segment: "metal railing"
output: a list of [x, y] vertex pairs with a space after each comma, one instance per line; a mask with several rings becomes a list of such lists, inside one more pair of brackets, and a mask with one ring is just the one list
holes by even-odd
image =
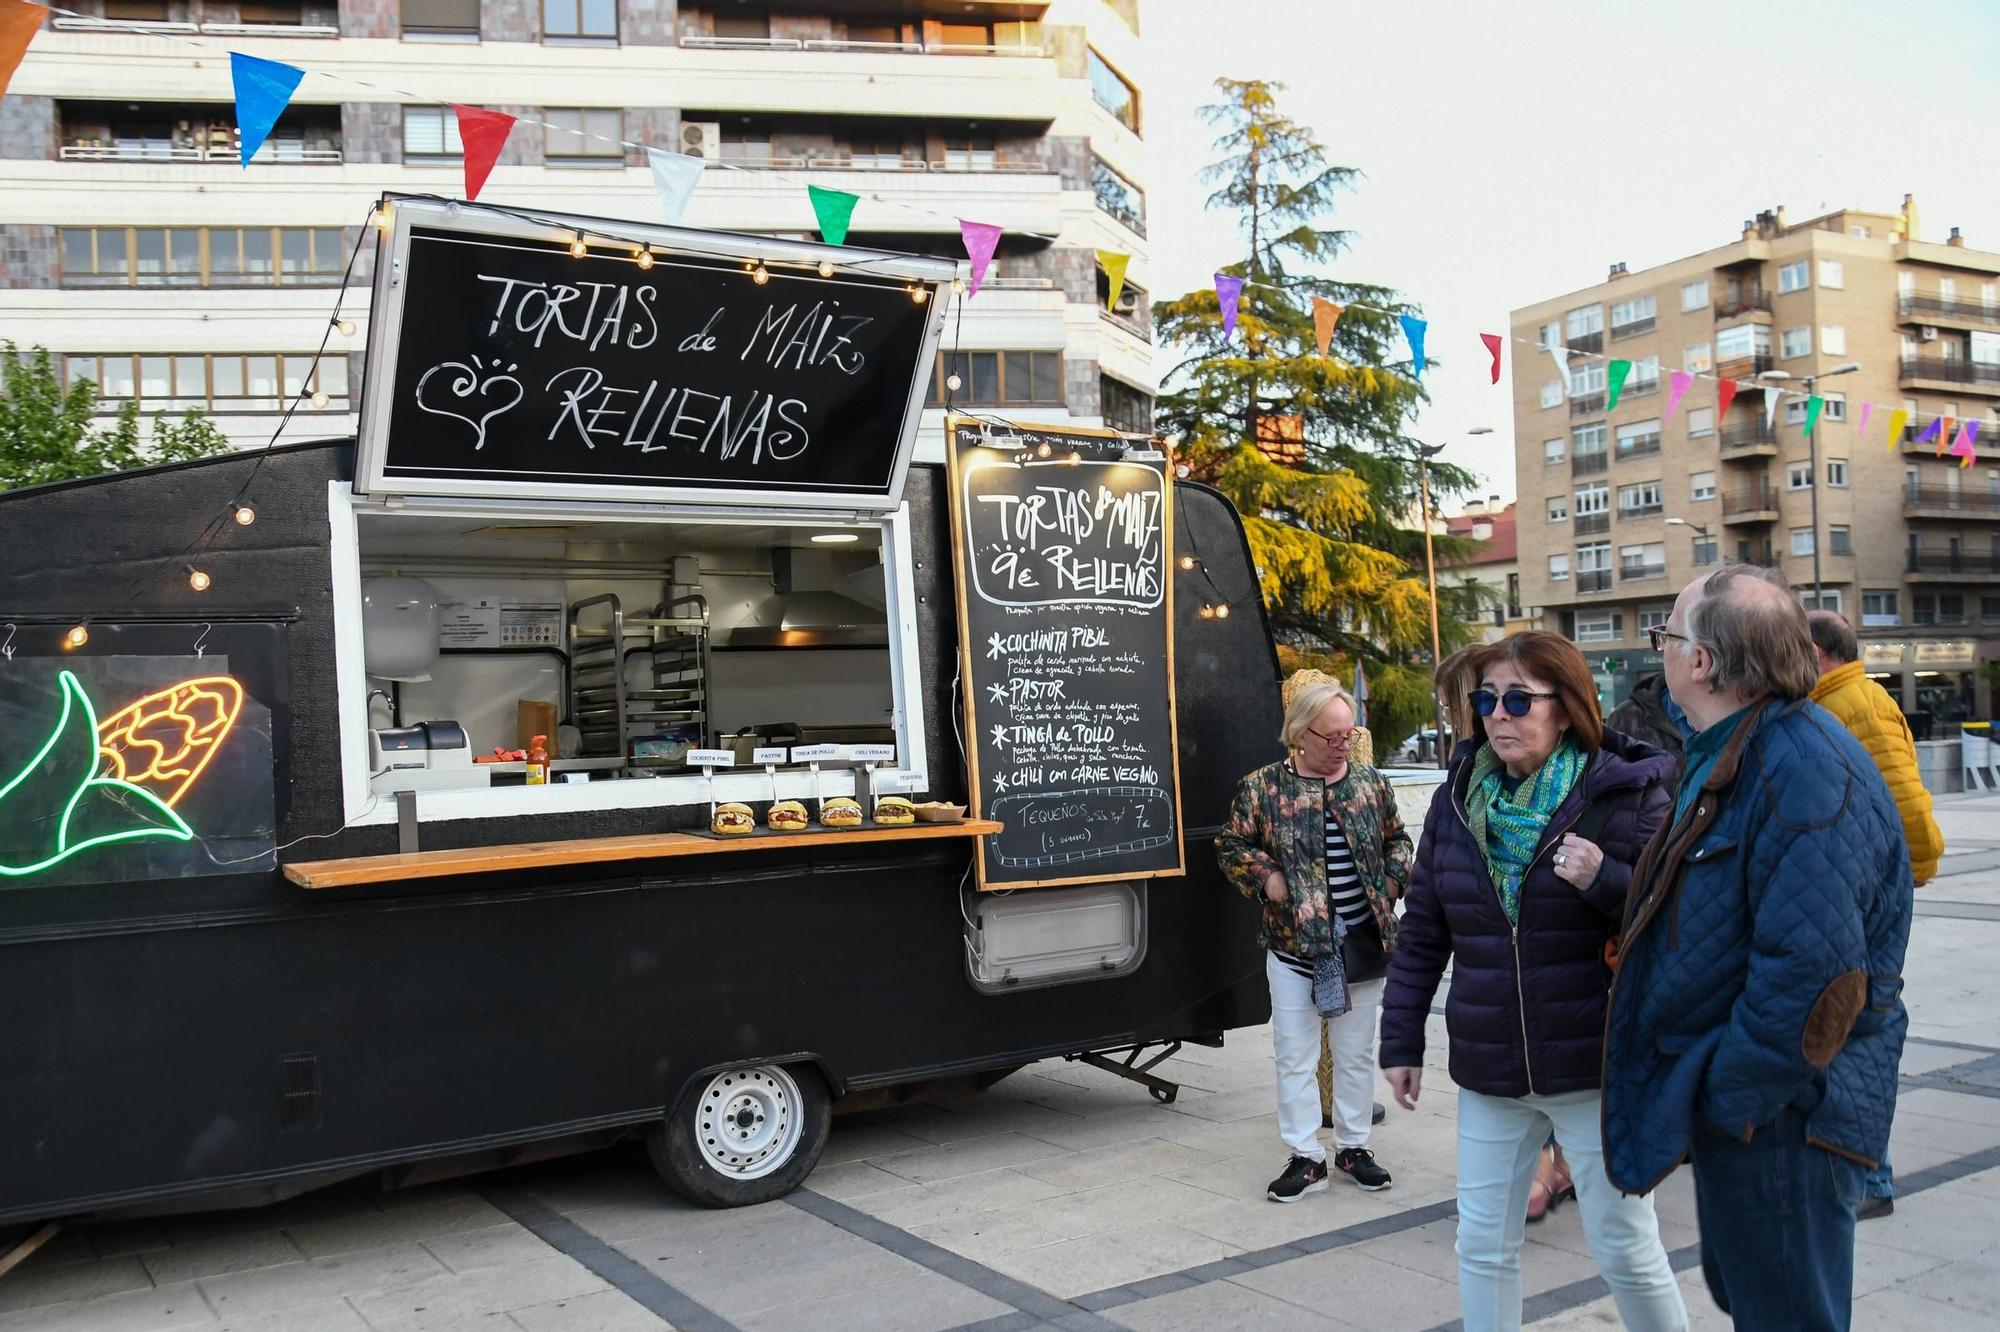
[[1622, 440], [1617, 444], [1617, 458], [1621, 461], [1659, 455], [1662, 450], [1661, 436], [1656, 434], [1632, 438], [1628, 441]]
[[1664, 562], [1659, 563], [1631, 564], [1622, 565], [1619, 572], [1620, 580], [1626, 582], [1662, 579], [1666, 578], [1667, 568]]
[[830, 151], [825, 153], [793, 157], [769, 155], [746, 157], [724, 155], [720, 160], [737, 169], [783, 171], [866, 171], [890, 173], [967, 173], [1017, 175], [1057, 175], [1057, 168], [1038, 162], [1005, 162], [981, 163], [885, 158], [864, 158], [858, 161], [845, 152]]
[[1608, 471], [1608, 455], [1601, 450], [1595, 452], [1577, 453], [1572, 456], [1570, 469], [1573, 476], [1590, 475]]
[[1661, 515], [1663, 511], [1663, 503], [1653, 503], [1634, 507], [1621, 507], [1618, 511], [1619, 520], [1637, 519]]
[[1565, 340], [1566, 347], [1573, 352], [1597, 353], [1602, 351], [1604, 344], [1604, 335], [1601, 330], [1596, 332], [1568, 336]]
[[1761, 487], [1749, 490], [1729, 492], [1722, 495], [1722, 511], [1725, 517], [1765, 511], [1776, 511], [1778, 507], [1778, 493], [1775, 488]]
[[1621, 401], [1632, 398], [1654, 394], [1659, 391], [1660, 381], [1657, 373], [1647, 378], [1629, 380], [1622, 390]]
[[685, 33], [680, 40], [682, 47], [730, 50], [767, 50], [878, 54], [936, 54], [1042, 58], [1050, 54], [1045, 46], [910, 41], [888, 42], [778, 37], [740, 37]]
[[1640, 335], [1654, 331], [1657, 326], [1657, 316], [1636, 320], [1626, 324], [1613, 324], [1610, 329], [1610, 336], [1613, 341]]
[[1604, 534], [1610, 531], [1610, 514], [1606, 512], [1602, 513], [1576, 515], [1572, 520], [1574, 533], [1579, 536]]
[[1939, 509], [1955, 512], [1980, 513], [2000, 513], [2000, 493], [1989, 490], [1967, 490], [1946, 486], [1914, 484], [1906, 484], [1904, 494], [1905, 507]]
[[[129, 143], [106, 145], [64, 145], [59, 148], [59, 160], [132, 163], [207, 163], [240, 165], [240, 151], [237, 146], [201, 148], [193, 146], [150, 143]], [[323, 165], [340, 165], [344, 159], [342, 150], [295, 147], [286, 148], [281, 142], [267, 140], [266, 149], [259, 152], [268, 162], [288, 164]]]
[[1922, 574], [2000, 574], [2000, 554], [1981, 554], [1958, 551], [1917, 548], [1906, 552], [1906, 572]]
[[1570, 414], [1573, 418], [1601, 413], [1604, 409], [1607, 396], [1602, 390], [1594, 393], [1571, 396], [1569, 400]]
[[1934, 317], [1953, 318], [1990, 324], [2000, 325], [2000, 305], [1945, 296], [1935, 292], [1906, 291], [1898, 294], [1898, 313], [1901, 318]]
[[1717, 318], [1727, 318], [1746, 313], [1759, 311], [1768, 313], [1772, 310], [1770, 291], [1759, 286], [1732, 293], [1714, 301], [1714, 313]]
[[1612, 589], [1612, 572], [1608, 570], [1584, 571], [1577, 573], [1575, 579], [1577, 592], [1581, 594], [1601, 593]]
[[1901, 360], [1900, 373], [1903, 379], [1926, 379], [1961, 384], [1989, 384], [2000, 386], [2000, 365], [1965, 360], [1925, 357], [1906, 357]]
[[341, 34], [337, 27], [311, 24], [239, 23], [209, 22], [200, 23], [200, 30], [203, 34], [254, 37], [295, 37], [325, 39], [338, 38]]
[[200, 31], [200, 26], [191, 22], [181, 22], [57, 16], [51, 25], [58, 31], [74, 31], [100, 29], [192, 34]]
[[1735, 451], [1775, 446], [1777, 441], [1775, 428], [1759, 420], [1746, 422], [1724, 428], [1719, 434], [1719, 451], [1725, 455]]

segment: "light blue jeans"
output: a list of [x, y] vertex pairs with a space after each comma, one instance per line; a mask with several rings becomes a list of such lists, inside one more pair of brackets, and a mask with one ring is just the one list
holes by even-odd
[[1522, 1318], [1521, 1251], [1524, 1239], [1526, 1203], [1538, 1158], [1552, 1131], [1567, 1158], [1576, 1189], [1585, 1235], [1626, 1327], [1634, 1332], [1686, 1332], [1689, 1316], [1660, 1238], [1651, 1198], [1620, 1195], [1604, 1172], [1600, 1119], [1602, 1095], [1595, 1091], [1515, 1098], [1492, 1097], [1461, 1089], [1458, 1100], [1458, 1250], [1463, 1321], [1466, 1332], [1519, 1332]]

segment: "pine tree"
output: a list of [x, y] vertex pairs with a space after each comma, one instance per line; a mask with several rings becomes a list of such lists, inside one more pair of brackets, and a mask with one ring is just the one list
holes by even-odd
[[177, 420], [156, 417], [150, 445], [141, 442], [137, 402], [127, 401], [108, 425], [96, 425], [96, 384], [80, 379], [64, 391], [48, 350], [39, 346], [24, 354], [11, 341], [0, 345], [0, 490], [106, 473], [151, 464], [182, 461], [228, 451], [229, 441], [202, 412], [193, 409]]

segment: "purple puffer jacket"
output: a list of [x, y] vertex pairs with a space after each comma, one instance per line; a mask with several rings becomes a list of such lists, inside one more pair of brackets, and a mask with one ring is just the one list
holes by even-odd
[[[1522, 886], [1519, 925], [1511, 929], [1486, 863], [1465, 819], [1465, 791], [1475, 750], [1472, 741], [1460, 745], [1428, 811], [1382, 1002], [1380, 1060], [1382, 1067], [1422, 1066], [1430, 1007], [1447, 962], [1453, 965], [1446, 1010], [1451, 1076], [1457, 1086], [1503, 1098], [1596, 1089], [1600, 1086], [1609, 972], [1603, 949], [1622, 919], [1632, 868], [1649, 839], [1671, 812], [1674, 759], [1657, 749], [1608, 729], [1581, 780], [1552, 818]], [[1604, 808], [1591, 816], [1605, 858], [1594, 884], [1584, 892], [1555, 876], [1552, 852], [1594, 804]]]

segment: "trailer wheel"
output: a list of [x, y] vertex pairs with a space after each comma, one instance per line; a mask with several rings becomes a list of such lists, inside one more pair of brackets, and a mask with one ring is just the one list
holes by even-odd
[[673, 1190], [695, 1204], [717, 1208], [743, 1206], [774, 1200], [792, 1191], [810, 1174], [826, 1142], [830, 1120], [830, 1098], [824, 1082], [811, 1067], [766, 1065], [724, 1070], [695, 1088], [646, 1140], [653, 1167]]

